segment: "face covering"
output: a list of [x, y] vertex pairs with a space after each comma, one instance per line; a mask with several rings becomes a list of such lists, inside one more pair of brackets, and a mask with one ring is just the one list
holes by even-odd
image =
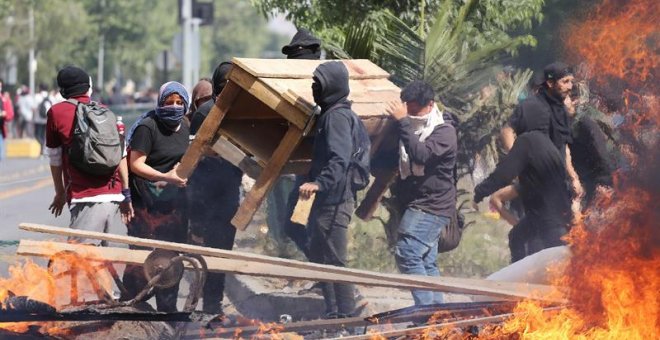
[[322, 87], [316, 78], [312, 85], [312, 88], [313, 98], [315, 102], [315, 103], [320, 105], [322, 97]]
[[167, 105], [169, 106], [156, 107], [156, 115], [159, 121], [171, 130], [175, 131], [183, 119], [185, 112], [185, 107], [177, 105]]

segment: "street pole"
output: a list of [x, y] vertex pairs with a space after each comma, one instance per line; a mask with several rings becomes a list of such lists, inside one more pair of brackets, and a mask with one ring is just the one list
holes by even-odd
[[28, 24], [29, 22], [29, 39], [30, 41], [28, 69], [29, 73], [29, 85], [30, 95], [34, 96], [35, 90], [35, 75], [37, 64], [36, 66], [35, 53], [35, 44], [34, 31], [35, 27], [34, 20], [34, 13], [33, 6], [30, 6]]
[[197, 82], [200, 77], [200, 53], [201, 55], [200, 46], [200, 25], [202, 20], [198, 18], [194, 18], [191, 20], [192, 24], [192, 37], [191, 41], [192, 45], [191, 47], [192, 55], [191, 59], [192, 73], [192, 82]]
[[[102, 96], [104, 92], [104, 56], [105, 48], [104, 50], [105, 37], [103, 27], [101, 22], [100, 32], [98, 57], [97, 66], [97, 79], [96, 83], [99, 89], [98, 95]], [[101, 12], [102, 14], [105, 6], [105, 0], [101, 0]]]
[[183, 85], [188, 89], [192, 89], [192, 50], [191, 46], [192, 40], [191, 28], [192, 14], [192, 0], [182, 0], [181, 17], [182, 15], [182, 45], [183, 49], [182, 54], [183, 58], [182, 63], [183, 79]]

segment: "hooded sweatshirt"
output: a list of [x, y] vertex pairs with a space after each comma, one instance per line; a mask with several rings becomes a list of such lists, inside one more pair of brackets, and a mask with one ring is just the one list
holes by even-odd
[[353, 197], [353, 193], [348, 189], [347, 180], [347, 174], [353, 148], [351, 128], [355, 114], [351, 108], [351, 104], [347, 99], [349, 94], [348, 71], [342, 62], [327, 62], [318, 66], [314, 73], [315, 84], [313, 87], [314, 99], [321, 109], [321, 113], [316, 123], [312, 162], [309, 176], [311, 180], [319, 186], [319, 191], [316, 196], [316, 204], [339, 204]]
[[478, 203], [485, 197], [510, 184], [515, 177], [519, 177], [519, 193], [525, 209], [525, 219], [530, 221], [529, 225], [538, 230], [565, 227], [570, 219], [571, 212], [570, 207], [571, 202], [564, 159], [553, 143], [543, 131], [536, 130], [521, 134], [516, 139], [508, 155], [499, 163], [494, 171], [481, 183], [475, 187], [474, 201]]
[[549, 137], [564, 158], [566, 145], [572, 143], [569, 119], [563, 102], [550, 94], [547, 89], [542, 88], [537, 95], [531, 96], [518, 105], [510, 119], [509, 124], [518, 136], [526, 132], [538, 130], [549, 136]]

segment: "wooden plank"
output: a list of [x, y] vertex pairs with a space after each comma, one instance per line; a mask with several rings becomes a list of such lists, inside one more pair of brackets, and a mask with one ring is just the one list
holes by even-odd
[[[302, 60], [280, 59], [233, 58], [232, 61], [235, 65], [255, 76], [261, 78], [312, 78], [313, 72], [320, 64], [333, 60]], [[348, 70], [350, 79], [373, 79], [388, 78], [390, 74], [367, 59], [356, 59], [354, 60], [335, 60], [344, 63]]]
[[355, 212], [356, 216], [364, 221], [368, 221], [372, 219], [375, 212], [379, 205], [382, 198], [389, 188], [389, 187], [394, 181], [399, 172], [395, 168], [391, 171], [387, 171], [379, 173], [375, 176], [374, 181], [365, 195], [364, 199], [360, 203]]
[[492, 316], [482, 317], [434, 324], [394, 330], [390, 330], [374, 333], [368, 333], [363, 335], [347, 336], [336, 338], [329, 338], [333, 340], [368, 340], [376, 338], [381, 339], [387, 339], [397, 337], [402, 337], [425, 334], [424, 338], [433, 339], [435, 335], [439, 335], [436, 332], [448, 327], [455, 328], [464, 327], [489, 323], [497, 323], [502, 322], [514, 316], [514, 313], [509, 313]]
[[109, 241], [144, 247], [159, 248], [208, 256], [250, 261], [264, 264], [281, 265], [291, 268], [299, 268], [325, 272], [329, 274], [356, 275], [365, 278], [391, 282], [395, 282], [400, 285], [409, 284], [417, 284], [426, 289], [443, 291], [452, 293], [485, 295], [509, 298], [534, 298], [563, 303], [565, 300], [552, 294], [555, 288], [549, 286], [520, 283], [499, 282], [474, 279], [443, 277], [427, 277], [387, 273], [380, 273], [356, 269], [323, 265], [242, 252], [224, 250], [207, 247], [163, 241], [74, 229], [27, 223], [21, 223], [18, 228], [28, 231]]
[[261, 172], [262, 168], [258, 163], [248, 156], [236, 146], [224, 138], [220, 137], [213, 146], [212, 150], [216, 152], [221, 157], [240, 169], [247, 175], [252, 178], [258, 178]]
[[[383, 84], [375, 84], [369, 85], [363, 80], [349, 80], [349, 86], [350, 90], [349, 99], [354, 102], [374, 103], [379, 102], [388, 102], [400, 98], [400, 89], [387, 80], [383, 79], [377, 81]], [[285, 93], [290, 91], [303, 98], [309, 103], [314, 103], [311, 86], [312, 84], [312, 79], [293, 79], [271, 78], [264, 78], [259, 80], [279, 93]]]
[[196, 135], [195, 138], [183, 156], [181, 162], [176, 171], [178, 176], [186, 179], [190, 177], [204, 153], [205, 149], [212, 145], [217, 136], [218, 127], [222, 120], [241, 90], [241, 88], [231, 81], [229, 81], [217, 99]]
[[288, 130], [273, 153], [253, 187], [246, 195], [237, 212], [230, 223], [240, 230], [245, 230], [251, 221], [256, 211], [263, 201], [266, 195], [275, 183], [280, 174], [283, 167], [287, 162], [293, 152], [296, 148], [303, 137], [303, 131], [291, 125]]
[[306, 112], [306, 107], [302, 106], [296, 106], [283, 99], [281, 95], [241, 68], [233, 67], [227, 78], [235, 82], [245, 90], [300, 129], [304, 129], [311, 112]]
[[[428, 289], [424, 286], [419, 284], [401, 284], [397, 282], [366, 278], [353, 274], [334, 274], [323, 271], [298, 268], [273, 264], [265, 264], [257, 262], [208, 256], [203, 256], [208, 266], [208, 271], [216, 273], [230, 273], [235, 274], [297, 280], [349, 283], [362, 285], [403, 289]], [[101, 261], [137, 265], [142, 265], [151, 251], [109, 247], [101, 247], [60, 242], [46, 241], [21, 240], [16, 251], [16, 255], [29, 256], [49, 257], [63, 251], [74, 251], [82, 257], [94, 261]], [[187, 263], [183, 262], [187, 269], [195, 269]]]

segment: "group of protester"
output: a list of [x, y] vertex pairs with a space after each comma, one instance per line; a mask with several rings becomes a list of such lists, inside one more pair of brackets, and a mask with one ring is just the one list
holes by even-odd
[[[90, 77], [78, 67], [66, 67], [59, 72], [57, 82], [65, 101], [53, 105], [47, 112], [46, 142], [55, 188], [55, 197], [49, 209], [57, 216], [68, 202], [71, 213], [70, 227], [123, 234], [125, 226], [131, 236], [177, 242], [186, 242], [224, 249], [232, 249], [236, 230], [229, 222], [238, 209], [242, 171], [209, 150], [189, 179], [178, 177], [177, 167], [189, 144], [223, 90], [232, 64], [224, 61], [216, 68], [211, 79], [201, 79], [189, 97], [187, 89], [177, 82], [169, 82], [161, 86], [156, 107], [140, 117], [126, 135], [123, 157], [114, 171], [106, 176], [91, 175], [73, 165], [68, 150], [77, 131], [76, 118], [81, 105], [90, 105]], [[544, 83], [537, 92], [519, 105], [502, 133], [511, 150], [490, 176], [475, 188], [475, 203], [493, 194], [493, 205], [505, 214], [504, 201], [519, 196], [524, 207], [524, 215], [515, 221], [509, 240], [514, 261], [545, 248], [561, 244], [571, 220], [571, 199], [582, 195], [581, 178], [590, 198], [599, 185], [609, 185], [605, 165], [602, 177], [589, 173], [594, 166], [577, 167], [580, 180], [572, 165], [571, 151], [592, 157], [593, 131], [580, 129], [579, 137], [590, 139], [574, 149], [570, 119], [573, 109], [570, 94], [573, 77], [567, 65], [556, 63], [546, 67]], [[273, 218], [312, 262], [338, 266], [348, 266], [348, 227], [355, 207], [356, 191], [363, 187], [356, 184], [363, 156], [369, 154], [369, 143], [364, 125], [351, 107], [348, 71], [343, 63], [330, 61], [319, 65], [313, 73], [312, 96], [320, 111], [315, 128], [311, 169], [307, 175], [281, 179], [269, 201], [271, 211], [281, 213]], [[438, 245], [442, 232], [456, 217], [456, 188], [457, 120], [451, 113], [441, 110], [432, 87], [422, 81], [414, 81], [403, 88], [400, 101], [391, 102], [387, 111], [396, 122], [399, 145], [396, 156], [399, 174], [391, 189], [404, 210], [398, 229], [395, 258], [399, 270], [404, 274], [440, 276], [437, 264]], [[355, 289], [351, 284], [321, 283], [328, 318], [356, 315]], [[302, 28], [282, 51], [291, 59], [319, 59], [321, 42]], [[203, 310], [210, 313], [222, 313], [224, 274], [210, 274], [204, 287]], [[126, 290], [121, 299], [130, 300], [146, 286], [146, 279], [140, 267], [127, 266], [122, 280]], [[178, 285], [168, 288], [155, 288], [157, 310], [168, 312], [176, 311]], [[296, 200], [312, 198], [314, 202], [307, 227], [289, 222]], [[416, 305], [442, 303], [442, 295], [436, 292], [416, 290], [412, 294]]]

